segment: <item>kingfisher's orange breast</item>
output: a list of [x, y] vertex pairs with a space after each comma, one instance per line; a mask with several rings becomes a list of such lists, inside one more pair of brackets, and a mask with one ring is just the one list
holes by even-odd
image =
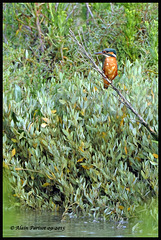
[[103, 70], [105, 74], [109, 80], [113, 80], [117, 75], [117, 61], [115, 57], [107, 57], [105, 60], [103, 68]]

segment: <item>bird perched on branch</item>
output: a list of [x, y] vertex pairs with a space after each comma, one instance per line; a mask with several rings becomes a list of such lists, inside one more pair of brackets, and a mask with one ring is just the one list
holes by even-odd
[[[103, 69], [104, 73], [108, 79], [112, 81], [117, 75], [117, 69], [118, 69], [116, 57], [116, 51], [115, 49], [107, 48], [102, 51], [94, 53], [95, 54], [99, 55], [103, 55], [104, 56], [103, 65]], [[104, 88], [107, 89], [110, 84], [106, 79], [103, 79], [104, 83]]]

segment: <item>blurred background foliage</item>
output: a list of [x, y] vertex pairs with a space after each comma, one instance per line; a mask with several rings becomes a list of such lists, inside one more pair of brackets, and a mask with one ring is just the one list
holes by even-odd
[[[9, 173], [5, 175], [11, 184], [12, 194], [16, 200], [16, 206], [28, 206], [35, 209], [53, 209], [64, 208], [64, 217], [70, 212], [77, 215], [79, 211], [85, 215], [114, 219], [129, 218], [134, 216], [137, 209], [148, 201], [154, 201], [158, 195], [158, 144], [127, 108], [119, 102], [111, 89], [106, 92], [103, 88], [102, 79], [94, 70], [83, 61], [78, 48], [68, 34], [70, 27], [77, 36], [80, 29], [86, 49], [92, 53], [108, 47], [116, 49], [119, 68], [119, 73], [114, 83], [131, 104], [150, 125], [154, 130], [158, 132], [158, 3], [14, 3], [3, 3], [3, 166]], [[152, 214], [157, 225], [157, 209]], [[156, 209], [157, 206], [148, 205]], [[100, 61], [96, 60], [100, 66]]]

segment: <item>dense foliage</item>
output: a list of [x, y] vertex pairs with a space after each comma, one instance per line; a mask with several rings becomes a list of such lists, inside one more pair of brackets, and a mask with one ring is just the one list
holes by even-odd
[[116, 219], [127, 218], [135, 215], [136, 208], [149, 200], [156, 199], [158, 194], [158, 144], [142, 125], [138, 122], [133, 113], [120, 103], [112, 89], [104, 90], [101, 77], [82, 60], [77, 47], [68, 34], [70, 28], [77, 34], [78, 29], [82, 31], [82, 37], [87, 50], [92, 53], [107, 47], [115, 48], [117, 51], [119, 67], [119, 76], [115, 79], [114, 83], [131, 104], [150, 125], [154, 129], [158, 131], [158, 32], [158, 3], [90, 3], [90, 8], [92, 15], [87, 10], [87, 5], [82, 3], [4, 3], [3, 8], [3, 92], [3, 149], [4, 169], [9, 169], [10, 174], [8, 177], [11, 183], [14, 197], [23, 205], [38, 209], [49, 209], [53, 210], [62, 207], [66, 213], [71, 212], [76, 214], [80, 212], [85, 215], [100, 216]]

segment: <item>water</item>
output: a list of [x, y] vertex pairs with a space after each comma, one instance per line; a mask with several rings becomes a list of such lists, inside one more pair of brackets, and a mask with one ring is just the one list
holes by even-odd
[[[6, 210], [8, 211], [4, 211], [3, 218], [3, 237], [136, 237], [143, 236], [143, 232], [144, 231], [138, 230], [137, 223], [130, 223], [125, 221], [119, 222], [121, 223], [116, 222], [99, 220], [95, 220], [87, 217], [80, 217], [78, 218], [71, 215], [69, 219], [62, 221], [62, 213], [54, 213], [46, 211], [39, 212], [39, 211], [26, 210], [12, 211]], [[148, 233], [144, 234], [144, 236], [148, 236], [148, 237], [152, 236], [150, 229]]]

